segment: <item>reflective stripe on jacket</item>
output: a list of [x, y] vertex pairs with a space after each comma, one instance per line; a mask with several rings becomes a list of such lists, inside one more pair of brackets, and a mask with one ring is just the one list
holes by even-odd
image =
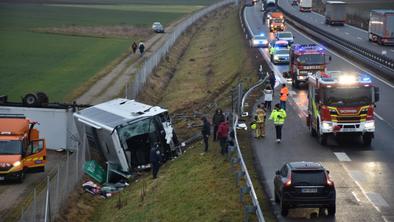
[[274, 124], [277, 125], [283, 125], [286, 117], [287, 117], [285, 110], [281, 109], [280, 110], [274, 109], [271, 114], [269, 119], [273, 119], [274, 120]]

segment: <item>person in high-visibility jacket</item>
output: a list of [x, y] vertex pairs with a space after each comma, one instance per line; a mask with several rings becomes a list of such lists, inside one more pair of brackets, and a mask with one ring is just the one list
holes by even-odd
[[284, 123], [287, 116], [286, 111], [281, 108], [280, 105], [281, 104], [276, 104], [275, 107], [270, 116], [269, 119], [274, 121], [274, 123], [276, 131], [276, 139], [277, 143], [279, 143], [281, 142], [282, 134], [282, 128]]
[[280, 105], [282, 109], [286, 110], [286, 102], [288, 98], [289, 92], [289, 91], [285, 83], [284, 84], [283, 82], [282, 87], [280, 91]]

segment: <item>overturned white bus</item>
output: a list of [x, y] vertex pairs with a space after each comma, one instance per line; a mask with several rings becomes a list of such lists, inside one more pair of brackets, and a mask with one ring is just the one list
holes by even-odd
[[154, 143], [159, 143], [164, 160], [171, 158], [176, 152], [176, 146], [179, 144], [177, 139], [167, 110], [156, 106], [152, 106], [126, 99], [116, 99], [87, 108], [73, 114], [80, 135], [86, 135], [88, 142], [90, 148], [97, 151], [110, 163], [112, 168], [121, 174], [130, 175], [135, 169], [148, 166], [150, 162], [150, 150]]

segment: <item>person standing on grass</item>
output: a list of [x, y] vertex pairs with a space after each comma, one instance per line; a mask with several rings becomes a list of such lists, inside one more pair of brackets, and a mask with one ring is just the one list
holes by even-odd
[[202, 120], [203, 124], [202, 129], [201, 131], [205, 147], [204, 151], [205, 153], [208, 152], [208, 140], [211, 133], [211, 126], [209, 122], [206, 117], [202, 117]]
[[226, 154], [228, 150], [227, 149], [227, 142], [229, 131], [229, 126], [228, 119], [225, 119], [225, 121], [221, 122], [218, 128], [217, 133], [217, 138], [218, 138], [220, 142], [221, 152], [222, 155]]
[[271, 87], [271, 85], [267, 84], [267, 85], [264, 90], [264, 109], [265, 107], [266, 111], [269, 111], [270, 113], [271, 109], [271, 105], [273, 98], [273, 91]]
[[133, 45], [131, 46], [133, 54], [135, 54], [138, 47], [135, 41], [131, 44]]
[[216, 141], [217, 139], [217, 131], [219, 126], [221, 122], [225, 121], [225, 117], [221, 109], [219, 107], [215, 112], [214, 117], [213, 115], [212, 123], [214, 128], [213, 137], [213, 141]]
[[138, 46], [140, 53], [140, 55], [143, 56], [144, 51], [145, 47], [143, 42], [141, 41], [139, 44], [139, 48]]
[[280, 105], [283, 110], [286, 110], [286, 102], [288, 98], [289, 92], [289, 91], [285, 83], [284, 84], [283, 82], [282, 87], [280, 91]]
[[156, 179], [159, 171], [160, 165], [161, 160], [162, 160], [161, 156], [160, 147], [158, 143], [155, 143], [152, 147], [150, 151], [150, 159], [152, 167], [152, 171], [153, 179]]
[[269, 118], [271, 120], [273, 119], [275, 127], [276, 133], [276, 142], [279, 143], [281, 142], [282, 134], [282, 128], [284, 123], [287, 116], [286, 111], [281, 108], [280, 105], [281, 104], [277, 104], [276, 103], [275, 108], [272, 112]]

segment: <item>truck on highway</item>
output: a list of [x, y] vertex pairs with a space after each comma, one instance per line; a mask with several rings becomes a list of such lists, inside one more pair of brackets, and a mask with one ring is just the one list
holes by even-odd
[[284, 20], [284, 16], [282, 12], [278, 11], [274, 11], [269, 13], [268, 12], [267, 21], [269, 22], [267, 22], [270, 32], [279, 31], [284, 31], [285, 27]]
[[300, 0], [299, 3], [299, 11], [304, 12], [311, 12], [312, 10], [312, 0]]
[[377, 42], [378, 44], [383, 45], [393, 45], [394, 43], [394, 10], [372, 10], [370, 13], [369, 27], [368, 31], [369, 35], [369, 41]]
[[307, 125], [312, 136], [316, 136], [320, 144], [327, 145], [327, 140], [329, 135], [339, 136], [340, 135], [346, 135], [361, 136], [363, 141], [364, 145], [369, 146], [374, 136], [375, 129], [374, 114], [375, 103], [379, 101], [379, 89], [373, 85], [369, 76], [359, 73], [348, 73], [340, 71], [334, 71], [320, 72], [309, 75], [308, 94], [308, 108]]
[[327, 1], [325, 5], [325, 24], [334, 25], [344, 25], [346, 20], [346, 7], [347, 3], [342, 1]]
[[37, 172], [45, 170], [45, 165], [47, 161], [46, 156], [46, 146], [45, 139], [39, 139], [39, 130], [35, 128], [36, 122], [31, 121], [23, 115], [17, 114], [0, 114], [0, 181], [11, 180], [16, 180], [20, 182], [23, 182], [26, 172], [36, 171]]
[[[318, 71], [326, 71], [326, 66], [328, 62], [326, 58], [326, 52], [324, 48], [320, 45], [314, 44], [293, 44], [290, 49], [289, 73], [290, 75], [293, 87], [298, 88], [301, 83], [308, 83], [308, 75], [314, 73]], [[330, 60], [330, 57], [327, 59]]]

